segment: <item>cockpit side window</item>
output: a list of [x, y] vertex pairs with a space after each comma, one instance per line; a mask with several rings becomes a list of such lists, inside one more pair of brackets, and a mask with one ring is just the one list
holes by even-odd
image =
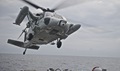
[[54, 14], [54, 17], [61, 19], [63, 19], [63, 17], [57, 14]]

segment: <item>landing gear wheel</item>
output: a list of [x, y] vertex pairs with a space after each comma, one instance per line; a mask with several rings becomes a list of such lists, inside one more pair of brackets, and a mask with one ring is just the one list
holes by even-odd
[[24, 56], [26, 52], [24, 50], [23, 54]]
[[25, 54], [27, 49], [26, 47], [23, 53], [24, 56]]
[[62, 44], [63, 43], [59, 40], [58, 42], [57, 40], [57, 48], [60, 48]]

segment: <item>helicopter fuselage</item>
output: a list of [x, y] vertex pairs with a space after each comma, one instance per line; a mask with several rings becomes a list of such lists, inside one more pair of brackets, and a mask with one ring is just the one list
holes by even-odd
[[8, 39], [8, 43], [21, 47], [25, 48], [25, 51], [22, 53], [25, 54], [27, 48], [32, 49], [39, 49], [39, 46], [36, 45], [42, 45], [46, 44], [44, 45], [51, 43], [56, 40], [57, 40], [57, 47], [60, 48], [62, 44], [61, 40], [65, 39], [71, 34], [78, 30], [81, 26], [80, 24], [72, 24], [66, 20], [66, 18], [62, 16], [57, 14], [53, 11], [48, 9], [49, 10], [46, 10], [41, 13], [34, 14], [30, 12], [28, 7], [26, 6], [24, 6], [21, 10], [16, 19], [14, 24], [19, 25], [20, 25], [22, 21], [23, 21], [26, 16], [27, 16], [28, 20], [28, 23], [26, 24], [26, 28], [24, 29], [19, 37], [21, 37], [22, 34], [25, 33], [24, 38], [24, 42], [14, 40], [10, 39]]
[[[60, 39], [60, 40], [65, 39], [67, 38], [69, 34], [67, 33], [69, 32], [71, 27], [73, 27], [73, 24], [68, 24], [67, 20], [62, 16], [58, 15], [59, 14], [48, 12], [44, 12], [46, 13], [41, 13], [38, 17], [37, 15], [37, 20], [33, 21], [30, 23], [28, 24], [32, 24], [31, 25], [28, 30], [27, 33], [27, 37], [26, 37], [28, 41], [27, 40], [27, 45], [25, 46], [27, 46], [32, 43], [33, 44], [38, 44], [42, 45], [43, 44], [47, 44], [55, 40]], [[77, 25], [79, 26], [75, 27], [76, 29], [74, 30], [78, 29], [77, 27], [80, 27], [80, 25]]]

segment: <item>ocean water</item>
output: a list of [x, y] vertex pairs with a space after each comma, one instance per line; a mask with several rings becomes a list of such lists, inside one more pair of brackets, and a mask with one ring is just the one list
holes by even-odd
[[91, 57], [74, 56], [60, 56], [44, 55], [30, 55], [26, 54], [28, 55], [12, 54], [0, 54], [0, 71], [46, 71], [50, 68], [56, 69], [58, 68], [62, 71], [66, 69], [69, 69], [65, 71], [92, 71], [92, 68], [96, 66], [100, 66], [102, 68], [107, 69], [107, 71], [120, 71], [120, 58], [113, 58]]

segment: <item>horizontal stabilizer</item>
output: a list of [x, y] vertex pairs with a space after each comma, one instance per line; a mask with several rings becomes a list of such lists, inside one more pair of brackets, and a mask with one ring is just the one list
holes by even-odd
[[[27, 47], [24, 47], [24, 43], [23, 42], [10, 39], [8, 39], [7, 43], [20, 47], [25, 48]], [[38, 50], [39, 48], [39, 46], [31, 46], [26, 48], [31, 49], [33, 49]]]
[[23, 47], [24, 45], [24, 43], [23, 42], [10, 39], [9, 38], [7, 43], [20, 47]]

